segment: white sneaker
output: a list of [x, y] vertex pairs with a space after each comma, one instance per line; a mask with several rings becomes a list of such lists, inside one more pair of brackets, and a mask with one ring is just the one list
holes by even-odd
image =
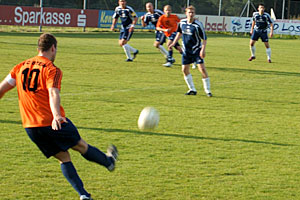
[[162, 65], [166, 67], [171, 67], [172, 65], [172, 63], [170, 62], [168, 62], [164, 64]]
[[196, 69], [197, 68], [197, 64], [194, 62], [192, 66], [192, 69]]
[[213, 96], [212, 93], [211, 94], [210, 92], [206, 94], [208, 98], [209, 97], [212, 97]]
[[113, 163], [109, 166], [108, 165], [107, 169], [112, 172], [113, 171], [114, 171], [116, 163], [118, 156], [118, 151], [116, 147], [117, 146], [111, 145], [110, 145], [107, 150], [106, 156], [107, 155], [109, 157], [113, 159]]
[[80, 198], [80, 200], [92, 200], [92, 198], [85, 195], [81, 195]]

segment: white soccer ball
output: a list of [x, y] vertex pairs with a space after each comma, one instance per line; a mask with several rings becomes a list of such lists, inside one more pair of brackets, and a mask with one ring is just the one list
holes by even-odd
[[155, 129], [158, 125], [160, 116], [159, 115], [158, 111], [155, 108], [151, 107], [145, 107], [140, 114], [138, 121], [138, 128], [141, 130], [151, 130]]

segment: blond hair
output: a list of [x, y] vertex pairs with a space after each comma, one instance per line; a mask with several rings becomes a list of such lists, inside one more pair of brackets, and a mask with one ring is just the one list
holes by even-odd
[[167, 7], [168, 8], [172, 9], [173, 8], [169, 5], [165, 5], [164, 7], [164, 11]]
[[185, 9], [185, 12], [187, 12], [187, 10], [191, 10], [196, 11], [195, 7], [191, 5], [189, 6]]

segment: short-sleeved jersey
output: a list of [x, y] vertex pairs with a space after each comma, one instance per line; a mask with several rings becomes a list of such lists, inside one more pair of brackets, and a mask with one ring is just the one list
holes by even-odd
[[137, 16], [134, 10], [130, 6], [126, 6], [124, 10], [121, 6], [119, 6], [115, 8], [115, 13], [114, 11], [113, 17], [114, 19], [118, 19], [120, 17], [122, 25], [122, 27], [120, 28], [124, 29], [128, 27], [132, 24], [133, 20], [133, 18], [137, 17]]
[[[19, 100], [19, 104], [20, 112], [24, 128], [41, 127], [50, 126], [52, 122], [53, 118], [50, 106], [49, 99], [49, 95], [48, 88], [56, 88], [61, 89], [61, 84], [62, 74], [61, 70], [54, 65], [50, 60], [44, 57], [40, 56], [36, 56], [21, 63], [15, 66], [11, 71], [9, 75], [11, 76], [10, 79], [14, 79], [16, 84]], [[60, 107], [61, 116], [65, 117], [64, 109]]]
[[268, 25], [273, 23], [273, 21], [268, 13], [265, 13], [265, 12], [261, 15], [260, 16], [259, 12], [254, 12], [253, 15], [253, 20], [255, 23], [254, 29], [259, 30], [265, 30], [270, 26]]
[[201, 43], [201, 39], [203, 40], [207, 40], [207, 37], [203, 25], [200, 21], [196, 20], [189, 24], [187, 19], [182, 19], [184, 20], [181, 20], [178, 26], [177, 32], [182, 33], [182, 37], [183, 49], [184, 53], [193, 54], [194, 54], [200, 50], [202, 45]]
[[145, 15], [144, 22], [145, 24], [149, 25], [150, 22], [156, 27], [158, 19], [160, 19], [158, 18], [164, 14], [161, 10], [155, 9], [154, 8], [154, 13], [147, 12]]
[[168, 18], [165, 14], [161, 16], [158, 20], [156, 27], [159, 27], [165, 29], [171, 29], [171, 31], [169, 32], [164, 32], [164, 33], [167, 37], [171, 36], [173, 32], [176, 32], [178, 24], [180, 21], [180, 20], [177, 15], [171, 14]]

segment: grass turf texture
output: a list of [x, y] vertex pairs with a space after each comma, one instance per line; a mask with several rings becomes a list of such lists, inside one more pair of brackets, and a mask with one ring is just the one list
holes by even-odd
[[[207, 51], [206, 64], [211, 80], [213, 98], [207, 98], [203, 92], [200, 72], [190, 69], [198, 92], [198, 96], [184, 96], [187, 88], [181, 73], [180, 55], [175, 51], [176, 64], [171, 68], [161, 66], [165, 61], [162, 55], [153, 47], [154, 35], [147, 33], [136, 33], [129, 43], [141, 52], [133, 63], [124, 62], [125, 56], [122, 48], [118, 47], [118, 33], [57, 33], [58, 45], [58, 52], [55, 63], [63, 72], [61, 98], [67, 117], [72, 120], [85, 140], [105, 151], [110, 142], [119, 147], [120, 159], [117, 168], [113, 173], [109, 173], [106, 169], [84, 159], [78, 153], [71, 151], [73, 162], [87, 189], [95, 199], [210, 199], [300, 199], [299, 132], [300, 126], [299, 99], [299, 40], [277, 39], [270, 40], [273, 64], [267, 63], [265, 49], [260, 40], [257, 44], [257, 59], [251, 62], [247, 61], [249, 55], [249, 38], [209, 35]], [[1, 139], [0, 152], [0, 199], [78, 199], [77, 194], [61, 174], [59, 165], [54, 158], [46, 160], [29, 138], [22, 127], [17, 102], [17, 93], [15, 89], [5, 95], [0, 104], [0, 133]], [[35, 56], [38, 33], [9, 33], [1, 32], [0, 37], [0, 75], [1, 81], [14, 65], [29, 57]], [[142, 132], [137, 129], [137, 121], [140, 111], [146, 106], [154, 106], [160, 113], [160, 125], [155, 131]]]

